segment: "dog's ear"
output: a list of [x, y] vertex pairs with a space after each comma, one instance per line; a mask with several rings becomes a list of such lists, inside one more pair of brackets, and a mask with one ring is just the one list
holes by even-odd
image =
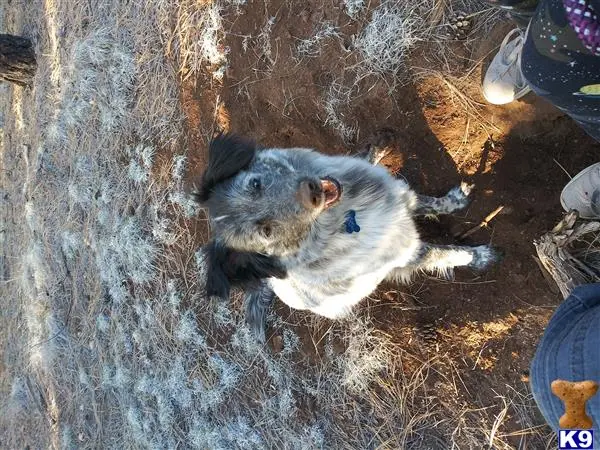
[[285, 268], [278, 258], [273, 257], [257, 253], [245, 252], [230, 250], [224, 268], [225, 275], [233, 285], [247, 288], [257, 287], [264, 278], [284, 278], [288, 275]]
[[224, 299], [229, 299], [231, 284], [226, 275], [223, 268], [227, 255], [227, 249], [222, 245], [215, 241], [213, 241], [204, 247], [204, 263], [207, 267], [206, 290], [207, 297], [215, 296]]
[[205, 262], [207, 266], [206, 292], [208, 296], [217, 296], [221, 298], [229, 298], [230, 287], [240, 287], [246, 289], [257, 288], [262, 280], [268, 278], [284, 278], [288, 275], [285, 268], [278, 258], [268, 256], [256, 253], [239, 251], [228, 248], [218, 241], [214, 241], [205, 247]]
[[207, 167], [201, 179], [200, 186], [192, 194], [196, 201], [203, 203], [208, 200], [214, 187], [218, 184], [234, 176], [242, 170], [248, 167], [255, 155], [256, 151], [256, 145], [251, 141], [242, 138], [234, 134], [220, 134], [211, 141], [209, 148], [209, 158]]

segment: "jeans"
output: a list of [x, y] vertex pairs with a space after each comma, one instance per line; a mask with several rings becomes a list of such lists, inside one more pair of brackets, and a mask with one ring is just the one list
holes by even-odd
[[[533, 394], [538, 407], [548, 423], [556, 432], [559, 428], [559, 419], [564, 413], [564, 406], [561, 400], [551, 392], [551, 384], [553, 380], [580, 381], [591, 380], [600, 384], [600, 283], [583, 285], [575, 288], [571, 294], [555, 311], [537, 348], [530, 370], [530, 381]], [[587, 401], [586, 412], [593, 420], [596, 439], [600, 439], [600, 392]]]

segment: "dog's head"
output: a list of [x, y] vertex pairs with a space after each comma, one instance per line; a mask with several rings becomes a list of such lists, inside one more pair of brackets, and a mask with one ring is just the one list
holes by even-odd
[[242, 251], [253, 252], [273, 256], [284, 256], [296, 251], [309, 232], [312, 225], [319, 214], [336, 203], [341, 196], [341, 187], [338, 181], [326, 176], [319, 176], [310, 163], [310, 152], [301, 150], [293, 151], [272, 149], [258, 150], [254, 144], [233, 135], [220, 135], [210, 143], [208, 167], [203, 176], [197, 199], [208, 208], [213, 230], [216, 237], [224, 242], [227, 247]]

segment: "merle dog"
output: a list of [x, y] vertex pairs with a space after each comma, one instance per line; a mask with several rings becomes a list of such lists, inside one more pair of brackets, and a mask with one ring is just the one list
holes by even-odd
[[217, 136], [210, 144], [208, 165], [195, 196], [198, 201], [208, 208], [214, 239], [207, 249], [208, 278], [207, 294], [228, 297], [230, 285], [240, 285], [246, 289], [246, 317], [257, 337], [264, 341], [265, 317], [275, 295], [291, 307], [308, 310], [329, 318], [339, 318], [349, 313], [352, 307], [375, 290], [379, 283], [386, 279], [407, 282], [415, 272], [427, 271], [449, 276], [455, 266], [467, 266], [481, 271], [496, 260], [497, 253], [488, 246], [440, 246], [422, 242], [414, 222], [414, 216], [452, 213], [467, 206], [471, 187], [464, 183], [439, 198], [418, 195], [402, 180], [394, 178], [386, 169], [362, 158], [345, 156], [329, 156], [304, 148], [281, 149], [275, 148], [259, 149], [252, 143], [234, 135]]

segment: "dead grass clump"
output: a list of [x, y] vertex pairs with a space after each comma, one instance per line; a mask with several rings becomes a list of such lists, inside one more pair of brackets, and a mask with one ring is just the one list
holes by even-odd
[[365, 0], [344, 0], [344, 9], [347, 15], [351, 17], [352, 19], [356, 19], [359, 15], [365, 8]]
[[255, 46], [259, 59], [264, 60], [268, 67], [267, 72], [276, 63], [277, 55], [273, 53], [272, 42], [271, 44], [272, 34], [272, 30], [277, 20], [275, 16], [268, 18], [255, 39]]
[[550, 231], [534, 242], [541, 267], [546, 270], [549, 275], [555, 282], [564, 298], [568, 296], [574, 288], [583, 284], [600, 282], [600, 222], [579, 220], [576, 211], [571, 211]]
[[320, 54], [325, 43], [332, 38], [340, 39], [340, 34], [337, 27], [331, 21], [325, 21], [320, 24], [318, 28], [311, 37], [304, 39], [300, 39], [296, 46], [296, 51], [298, 55], [298, 59], [302, 59], [304, 57], [315, 57]]
[[356, 140], [359, 129], [357, 124], [349, 124], [348, 119], [344, 117], [343, 110], [348, 108], [351, 102], [353, 89], [341, 83], [334, 80], [329, 86], [326, 91], [322, 103], [325, 113], [324, 124], [335, 130], [345, 143], [349, 144]]
[[372, 75], [378, 76], [391, 75], [396, 78], [407, 66], [406, 58], [409, 52], [419, 40], [419, 28], [421, 24], [414, 12], [414, 8], [409, 2], [405, 5], [394, 2], [383, 2], [379, 7], [373, 10], [371, 18], [358, 37], [354, 40], [354, 46], [360, 54], [361, 59], [356, 68], [359, 79]]
[[[186, 0], [175, 4], [167, 1], [159, 1], [159, 7], [162, 13], [161, 17], [164, 21], [160, 28], [164, 35], [166, 54], [176, 62], [180, 75], [184, 81], [191, 77], [196, 77], [207, 72], [216, 80], [222, 80], [227, 66], [227, 58], [228, 50], [223, 44], [222, 3], [210, 1], [204, 2], [198, 2], [191, 0]], [[239, 6], [243, 2], [232, 2]]]
[[[345, 344], [344, 358], [333, 358], [339, 365], [339, 370], [343, 385], [351, 392], [364, 394], [368, 392], [370, 385], [378, 374], [385, 369], [392, 356], [388, 353], [390, 349], [386, 344], [386, 337], [376, 334], [363, 319], [355, 318], [349, 322], [344, 331], [344, 335], [341, 337]], [[328, 353], [333, 357], [331, 346]]]

